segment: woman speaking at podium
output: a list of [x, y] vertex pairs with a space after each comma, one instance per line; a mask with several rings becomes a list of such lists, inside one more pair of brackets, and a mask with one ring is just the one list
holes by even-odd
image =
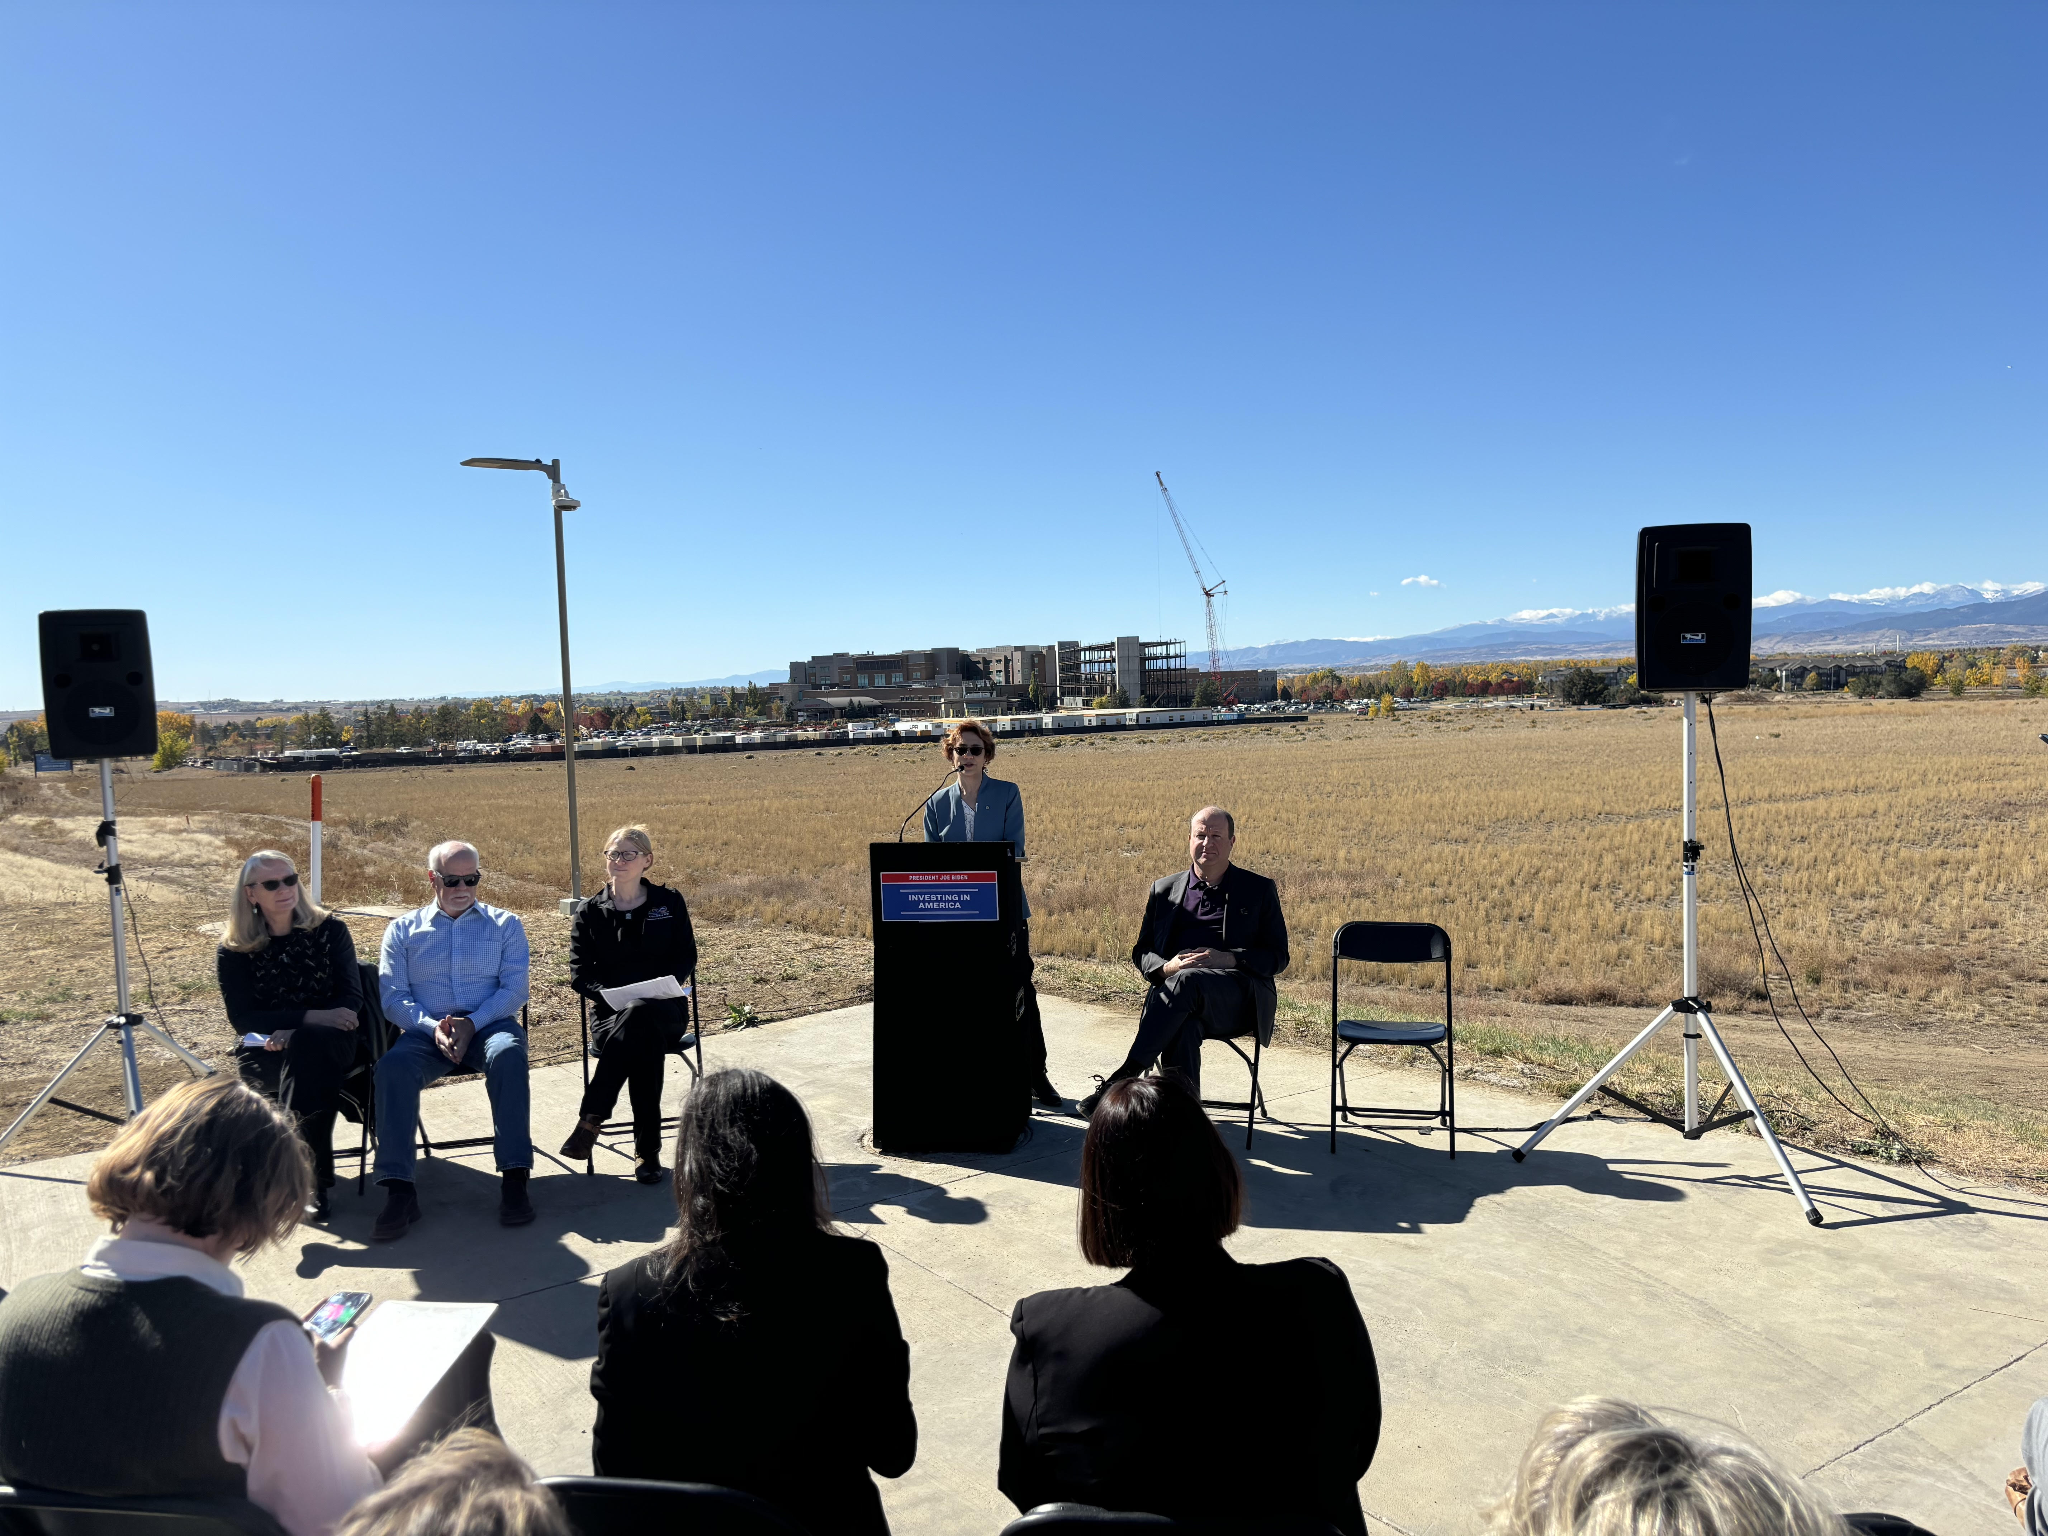
[[[952, 780], [926, 803], [922, 828], [926, 842], [1007, 842], [1020, 863], [1026, 856], [1024, 821], [1020, 791], [1015, 784], [990, 777], [986, 771], [997, 750], [993, 734], [979, 720], [969, 719], [953, 724], [942, 741], [944, 755], [956, 771]], [[1020, 1022], [1026, 1059], [1034, 1075], [1032, 1096], [1045, 1107], [1062, 1108], [1063, 1100], [1048, 1078], [1042, 1024], [1032, 978], [1035, 967], [1030, 954], [1028, 899], [1024, 904], [1020, 976], [1025, 1006]]]

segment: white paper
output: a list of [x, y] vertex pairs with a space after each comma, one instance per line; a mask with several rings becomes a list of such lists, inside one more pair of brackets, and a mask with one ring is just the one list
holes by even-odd
[[679, 984], [673, 975], [666, 975], [620, 987], [600, 989], [605, 1002], [615, 1010], [621, 1011], [638, 1001], [682, 998], [690, 995], [691, 988]]
[[249, 1033], [242, 1037], [241, 1044], [245, 1047], [256, 1049], [267, 1048], [271, 1036]]
[[403, 1428], [425, 1398], [497, 1310], [495, 1304], [389, 1300], [377, 1305], [360, 1324], [348, 1345], [341, 1386], [350, 1402], [357, 1443], [375, 1448], [393, 1438]]

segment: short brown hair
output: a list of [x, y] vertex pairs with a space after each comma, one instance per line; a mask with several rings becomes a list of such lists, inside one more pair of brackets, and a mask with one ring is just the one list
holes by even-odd
[[977, 719], [965, 719], [950, 727], [943, 739], [944, 753], [948, 760], [952, 760], [963, 736], [970, 733], [978, 736], [984, 747], [984, 762], [991, 762], [996, 752], [996, 743], [992, 731]]
[[130, 1121], [95, 1163], [85, 1189], [91, 1209], [118, 1231], [132, 1218], [152, 1219], [195, 1238], [231, 1235], [236, 1253], [245, 1255], [290, 1236], [312, 1191], [310, 1160], [290, 1118], [274, 1104], [232, 1077], [217, 1075], [178, 1085]]
[[1089, 1263], [1109, 1267], [1131, 1266], [1157, 1253], [1188, 1250], [1220, 1242], [1238, 1228], [1243, 1202], [1242, 1173], [1183, 1077], [1174, 1073], [1126, 1080], [1107, 1086], [1090, 1121], [1081, 1155], [1080, 1244]]
[[572, 1536], [571, 1527], [555, 1494], [536, 1483], [531, 1468], [495, 1435], [478, 1428], [458, 1429], [430, 1451], [409, 1463], [387, 1485], [358, 1502], [335, 1530], [337, 1536]]

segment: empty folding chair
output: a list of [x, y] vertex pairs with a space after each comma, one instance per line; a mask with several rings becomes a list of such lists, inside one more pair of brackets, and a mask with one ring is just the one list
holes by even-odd
[[[1332, 958], [1330, 1149], [1335, 1153], [1338, 1118], [1355, 1124], [1354, 1116], [1390, 1122], [1433, 1120], [1448, 1128], [1450, 1156], [1454, 1158], [1456, 1129], [1453, 1068], [1452, 951], [1448, 934], [1435, 924], [1358, 921], [1342, 925], [1334, 936]], [[1384, 1023], [1341, 1019], [1338, 999], [1339, 971], [1344, 960], [1381, 965], [1443, 965], [1444, 1022]], [[1398, 1107], [1350, 1105], [1344, 1065], [1360, 1045], [1418, 1046], [1426, 1049], [1440, 1070], [1439, 1105], [1435, 1110]]]

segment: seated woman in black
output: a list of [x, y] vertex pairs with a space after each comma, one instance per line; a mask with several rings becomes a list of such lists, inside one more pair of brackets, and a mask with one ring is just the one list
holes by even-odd
[[366, 1032], [359, 1027], [364, 1000], [353, 938], [344, 923], [311, 902], [286, 853], [261, 849], [246, 860], [231, 898], [225, 936], [217, 954], [217, 978], [228, 1018], [239, 1038], [260, 1037], [260, 1044], [237, 1044], [236, 1057], [241, 1080], [281, 1105], [293, 1118], [313, 1157], [315, 1218], [328, 1214], [328, 1189], [335, 1183], [331, 1135], [344, 1083], [358, 1062], [370, 1059]]
[[889, 1290], [886, 1262], [877, 1244], [833, 1234], [805, 1110], [789, 1091], [758, 1070], [732, 1069], [707, 1074], [684, 1102], [676, 1151], [677, 1233], [666, 1246], [609, 1272], [600, 1286], [592, 1394], [598, 1403], [591, 1459], [599, 1476], [713, 1483], [762, 1496], [818, 1535], [886, 1536], [888, 1526], [869, 1469], [893, 1479], [915, 1459], [917, 1428], [908, 1393], [909, 1359]]
[[1315, 1519], [1357, 1536], [1365, 1531], [1357, 1484], [1373, 1460], [1382, 1422], [1377, 1367], [1367, 1331], [1344, 1273], [1324, 1258], [1240, 1265], [1221, 1246], [1239, 1224], [1243, 1185], [1236, 1162], [1179, 1074], [1118, 1081], [1107, 1088], [1085, 1135], [1081, 1171], [1081, 1247], [1090, 1263], [1131, 1268], [1113, 1285], [1038, 1293], [1017, 1303], [1010, 1326], [1016, 1341], [1005, 1393], [998, 1483], [1021, 1512], [1049, 1502], [1069, 1502], [1184, 1519]]
[[570, 938], [570, 982], [593, 1006], [592, 1038], [600, 1053], [579, 1110], [580, 1121], [560, 1149], [565, 1158], [588, 1157], [624, 1083], [632, 1105], [638, 1181], [649, 1184], [660, 1181], [661, 1097], [666, 1057], [688, 1032], [688, 1017], [683, 999], [649, 999], [616, 1011], [602, 997], [602, 990], [667, 976], [686, 984], [698, 955], [688, 911], [680, 892], [643, 879], [652, 862], [651, 839], [645, 827], [627, 826], [614, 831], [606, 842], [607, 884], [577, 912]]

